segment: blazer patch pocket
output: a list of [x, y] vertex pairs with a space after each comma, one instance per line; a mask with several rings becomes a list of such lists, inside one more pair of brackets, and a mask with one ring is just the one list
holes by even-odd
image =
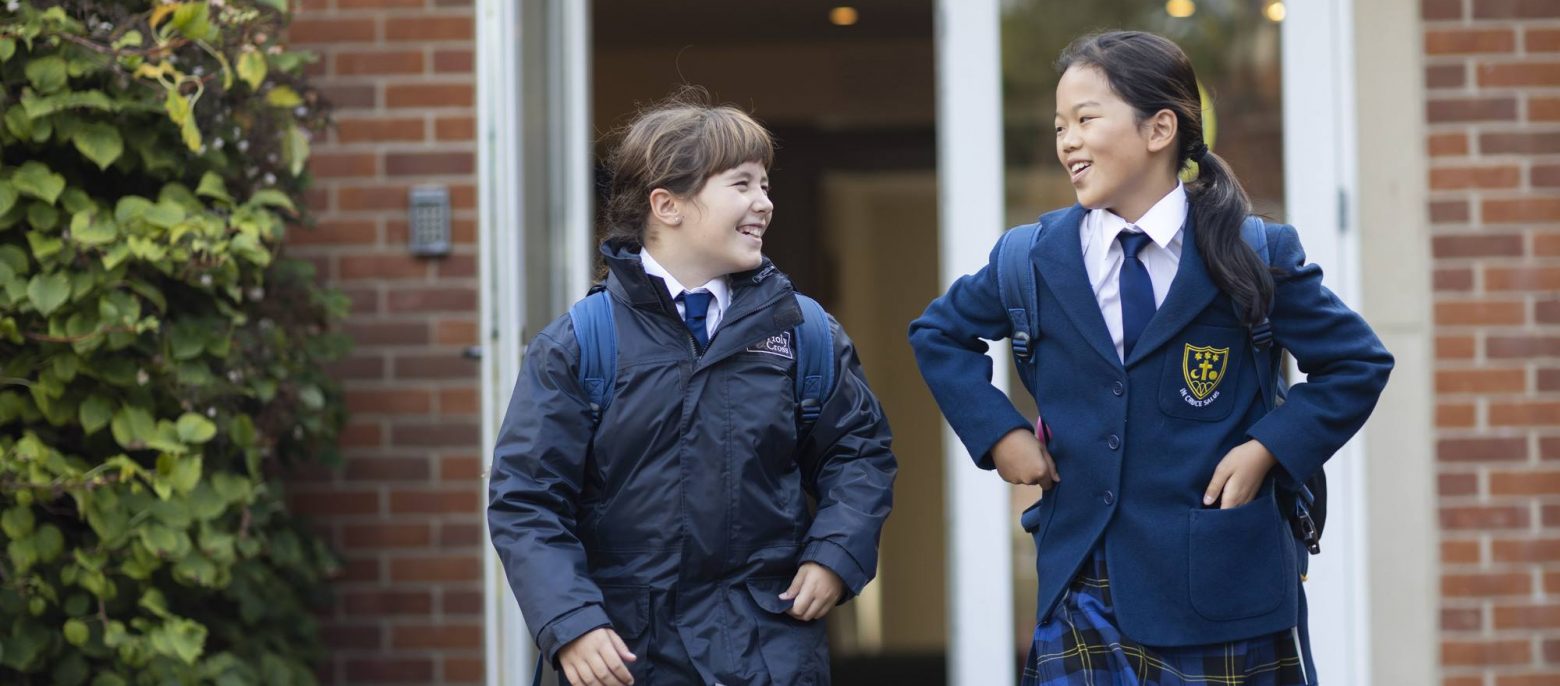
[[1166, 348], [1159, 396], [1161, 410], [1168, 415], [1185, 419], [1219, 422], [1229, 416], [1242, 391], [1241, 384], [1248, 375], [1244, 372], [1250, 363], [1245, 329], [1213, 326], [1190, 326]]

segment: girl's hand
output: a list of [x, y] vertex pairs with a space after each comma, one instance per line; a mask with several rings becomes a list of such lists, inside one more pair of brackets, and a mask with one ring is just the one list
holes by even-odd
[[812, 621], [823, 618], [838, 602], [844, 591], [844, 581], [832, 571], [822, 565], [812, 562], [804, 562], [800, 567], [789, 588], [778, 597], [784, 600], [795, 599], [791, 609], [786, 612], [796, 619], [802, 621]]
[[1205, 493], [1203, 504], [1208, 507], [1219, 501], [1221, 509], [1230, 509], [1248, 503], [1254, 498], [1267, 474], [1276, 463], [1276, 458], [1257, 440], [1250, 440], [1231, 450], [1219, 463]]
[[1031, 432], [1023, 429], [1015, 429], [1003, 437], [992, 449], [992, 457], [997, 471], [1003, 480], [1013, 484], [1038, 485], [1044, 490], [1050, 490], [1060, 479], [1053, 460], [1044, 446]]
[[558, 660], [569, 683], [584, 686], [630, 686], [635, 683], [625, 664], [638, 660], [629, 650], [616, 632], [610, 628], [602, 627], [593, 630], [567, 644], [558, 654]]

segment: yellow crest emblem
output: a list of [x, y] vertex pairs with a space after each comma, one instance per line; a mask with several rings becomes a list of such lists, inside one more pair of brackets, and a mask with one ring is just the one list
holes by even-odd
[[1197, 400], [1206, 399], [1218, 386], [1224, 378], [1229, 354], [1229, 348], [1221, 348], [1203, 347], [1186, 344], [1183, 355], [1183, 374], [1189, 390]]

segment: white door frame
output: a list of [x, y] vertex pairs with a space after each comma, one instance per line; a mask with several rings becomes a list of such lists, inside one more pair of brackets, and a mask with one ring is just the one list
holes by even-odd
[[[484, 343], [481, 367], [483, 474], [490, 472], [491, 450], [519, 369], [529, 321], [561, 313], [574, 296], [584, 293], [591, 276], [590, 249], [593, 219], [591, 149], [589, 3], [572, 0], [479, 0], [476, 15], [477, 122], [478, 142], [480, 325]], [[537, 652], [490, 541], [485, 535], [484, 570], [486, 683], [493, 685], [530, 684]], [[546, 16], [545, 86], [522, 85], [521, 17]], [[525, 274], [527, 231], [551, 231], [550, 261], [557, 269], [543, 278]], [[522, 114], [528, 98], [540, 98], [548, 111], [546, 126], [552, 127], [542, 149], [527, 148]], [[549, 174], [556, 177], [546, 197], [527, 196], [523, 162], [527, 155], [547, 155]], [[546, 289], [551, 312], [527, 312], [527, 287]], [[551, 208], [548, 226], [527, 226], [525, 208], [540, 204]], [[545, 11], [524, 12], [533, 3], [545, 4]]]
[[[1288, 11], [1282, 27], [1282, 83], [1287, 221], [1301, 233], [1309, 261], [1323, 266], [1325, 284], [1354, 309], [1359, 307], [1359, 246], [1357, 210], [1357, 147], [1354, 93], [1353, 0], [1312, 0], [1286, 3]], [[1370, 683], [1370, 596], [1366, 563], [1369, 525], [1364, 499], [1367, 489], [1362, 434], [1346, 445], [1326, 466], [1329, 490], [1328, 524], [1322, 553], [1311, 560], [1307, 591], [1311, 645], [1322, 682], [1346, 686]]]
[[[1003, 232], [1005, 219], [1000, 38], [1000, 0], [937, 0], [934, 43], [936, 48], [939, 239], [939, 283], [943, 291], [961, 276], [985, 267], [989, 249]], [[1010, 488], [994, 474], [978, 470], [953, 430], [945, 424], [943, 433], [948, 557], [948, 683], [957, 686], [1015, 683], [1012, 626], [1013, 587]], [[995, 385], [1006, 390], [1008, 375], [1006, 342], [991, 347]]]

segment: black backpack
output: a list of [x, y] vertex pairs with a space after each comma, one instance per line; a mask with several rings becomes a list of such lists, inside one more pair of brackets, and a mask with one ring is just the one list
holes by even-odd
[[[1034, 372], [1037, 366], [1034, 351], [1034, 340], [1039, 334], [1037, 287], [1034, 270], [1029, 255], [1043, 228], [1044, 216], [1038, 222], [1010, 229], [1000, 240], [999, 257], [996, 267], [1002, 303], [1008, 314], [1013, 332], [1010, 337], [1013, 356], [1018, 369]], [[1325, 470], [1320, 469], [1303, 483], [1280, 489], [1278, 497], [1295, 537], [1304, 543], [1312, 555], [1320, 552], [1319, 541], [1326, 519], [1327, 495]], [[1289, 385], [1280, 370], [1284, 352], [1274, 344], [1270, 322], [1265, 318], [1249, 330], [1260, 391], [1266, 411], [1270, 412], [1283, 403]], [[1241, 226], [1242, 237], [1267, 266], [1272, 266], [1272, 257], [1261, 217], [1251, 216]]]

